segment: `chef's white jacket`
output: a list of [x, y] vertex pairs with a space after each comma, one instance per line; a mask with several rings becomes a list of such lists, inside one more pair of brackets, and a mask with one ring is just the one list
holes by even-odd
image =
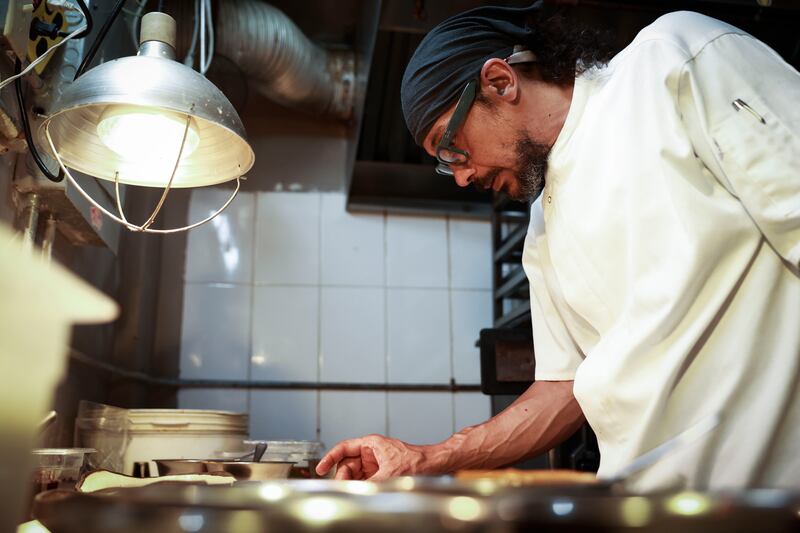
[[600, 476], [612, 476], [629, 462], [701, 420], [720, 413], [723, 421], [714, 431], [673, 452], [632, 479], [634, 488], [695, 487], [800, 486], [800, 143], [800, 75], [767, 46], [741, 30], [702, 15], [684, 12], [665, 15], [646, 28], [604, 68], [591, 70], [577, 79], [568, 116], [550, 155], [546, 187], [533, 207], [522, 263], [530, 281], [537, 380], [574, 380], [574, 393], [598, 438], [601, 452]]

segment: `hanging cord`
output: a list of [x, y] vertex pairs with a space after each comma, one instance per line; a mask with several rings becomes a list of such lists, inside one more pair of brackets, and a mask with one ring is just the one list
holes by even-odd
[[208, 35], [207, 40], [206, 62], [201, 65], [200, 73], [204, 74], [209, 70], [214, 54], [214, 35], [211, 0], [201, 0], [201, 4], [205, 11], [206, 30]]
[[131, 15], [132, 19], [130, 23], [130, 31], [134, 49], [138, 49], [139, 45], [139, 28], [140, 22], [147, 4], [149, 0], [136, 0], [137, 7], [135, 11], [130, 11], [126, 9], [123, 10], [124, 13]]
[[111, 13], [100, 30], [86, 55], [78, 68], [74, 77], [74, 80], [81, 76], [85, 71], [95, 56], [115, 20], [116, 20], [125, 4], [126, 0], [118, 0]]
[[194, 59], [199, 33], [199, 0], [194, 1], [193, 19], [194, 17], [193, 29], [190, 46], [184, 59], [183, 64], [191, 68], [194, 68]]
[[200, 24], [200, 60], [199, 69], [202, 74], [203, 71], [203, 67], [206, 61], [206, 19], [205, 0], [197, 0], [198, 11]]
[[[83, 16], [86, 27], [83, 31], [74, 36], [75, 39], [80, 39], [85, 37], [90, 34], [93, 28], [93, 19], [91, 13], [86, 4], [84, 0], [76, 0], [77, 3]], [[66, 37], [70, 33], [61, 31], [58, 35], [62, 37]]]
[[[36, 164], [47, 179], [54, 182], [60, 182], [65, 178], [62, 170], [56, 175], [51, 172], [44, 163], [34, 144], [30, 127], [27, 115], [27, 110], [24, 99], [22, 88], [21, 77], [14, 80], [21, 121], [24, 133], [29, 150]], [[21, 62], [16, 58], [15, 65], [15, 74], [19, 73], [21, 69]]]

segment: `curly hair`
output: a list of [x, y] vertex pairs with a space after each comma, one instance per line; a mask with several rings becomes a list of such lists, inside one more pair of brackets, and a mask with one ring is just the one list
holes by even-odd
[[615, 51], [611, 45], [607, 32], [566, 18], [559, 12], [549, 13], [542, 11], [532, 23], [537, 30], [526, 45], [538, 56], [535, 66], [543, 80], [559, 84], [572, 83], [576, 76], [594, 67], [606, 65], [613, 56]]
[[[616, 51], [610, 43], [610, 38], [606, 31], [588, 26], [566, 18], [561, 12], [544, 10], [534, 16], [527, 22], [536, 29], [525, 44], [537, 57], [536, 62], [514, 65], [517, 70], [527, 76], [537, 75], [542, 80], [559, 85], [567, 85], [574, 82], [575, 77], [595, 67], [602, 67], [608, 63]], [[476, 96], [476, 100], [485, 105], [490, 104], [489, 99], [480, 91]]]

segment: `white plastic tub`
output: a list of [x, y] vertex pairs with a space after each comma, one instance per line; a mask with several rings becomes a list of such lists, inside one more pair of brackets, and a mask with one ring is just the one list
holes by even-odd
[[111, 407], [106, 416], [101, 416], [95, 403], [92, 416], [79, 417], [76, 423], [76, 443], [97, 449], [96, 459], [91, 466], [95, 468], [104, 468], [130, 475], [143, 473], [143, 468], [136, 463], [149, 463], [148, 474], [155, 477], [157, 470], [154, 459], [203, 459], [222, 458], [226, 452], [235, 452], [243, 449], [243, 440], [247, 437], [248, 425], [248, 415], [224, 411], [173, 409], [140, 409], [124, 410]]

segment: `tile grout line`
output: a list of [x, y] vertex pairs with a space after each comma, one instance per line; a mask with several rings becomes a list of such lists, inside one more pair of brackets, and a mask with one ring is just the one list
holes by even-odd
[[[453, 323], [453, 302], [452, 298], [453, 294], [452, 281], [452, 253], [450, 216], [447, 216], [445, 220], [446, 224], [447, 273], [448, 281], [448, 320], [450, 372], [451, 381], [455, 379], [454, 372], [454, 346]], [[451, 401], [451, 433], [455, 433], [455, 395], [451, 391], [450, 395]]]
[[[388, 294], [389, 290], [388, 285], [388, 213], [384, 209], [383, 214], [383, 271], [384, 312], [384, 383], [389, 383], [389, 317]], [[387, 435], [390, 435], [389, 396], [388, 391], [384, 392], [385, 418], [385, 430]]]
[[[257, 239], [258, 223], [253, 223], [253, 233], [251, 239], [252, 250], [251, 257], [250, 316], [249, 347], [247, 370], [248, 382], [252, 382], [252, 365], [254, 326], [255, 320], [255, 280]], [[252, 426], [252, 415], [253, 405], [252, 396], [253, 392], [252, 389], [247, 389], [247, 412]], [[258, 192], [253, 195], [253, 221], [258, 221]]]
[[[317, 278], [318, 286], [317, 294], [318, 298], [317, 305], [317, 370], [316, 375], [318, 384], [321, 380], [322, 356], [321, 344], [322, 328], [322, 268], [323, 208], [323, 197], [321, 193], [317, 193], [319, 197], [318, 204], [318, 280]], [[321, 391], [316, 390], [316, 440], [321, 440]]]
[[[326, 284], [324, 288], [361, 289], [384, 289], [382, 288], [395, 289], [422, 290], [431, 291], [439, 290], [444, 291], [475, 292], [490, 292], [491, 288], [463, 287], [423, 286], [381, 285], [375, 285], [369, 284], [363, 285], [341, 284]], [[304, 283], [250, 282], [227, 282], [195, 280], [184, 280], [185, 285], [221, 286], [226, 287], [244, 286], [265, 287], [306, 288], [317, 288], [319, 285], [315, 283]]]

